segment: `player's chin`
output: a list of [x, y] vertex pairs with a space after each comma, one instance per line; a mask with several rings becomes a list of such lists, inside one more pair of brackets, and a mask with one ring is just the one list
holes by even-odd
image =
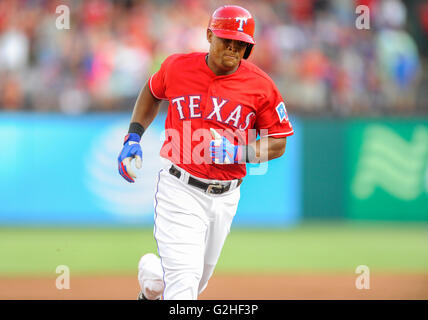
[[239, 63], [239, 58], [232, 56], [224, 56], [223, 59], [222, 63], [223, 65], [224, 66], [231, 69], [235, 68]]

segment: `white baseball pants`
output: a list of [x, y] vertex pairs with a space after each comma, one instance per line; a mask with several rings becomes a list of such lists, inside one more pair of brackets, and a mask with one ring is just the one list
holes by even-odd
[[[159, 172], [154, 202], [155, 211], [154, 226], [154, 236], [157, 243], [160, 259], [153, 254], [144, 255], [140, 260], [138, 277], [143, 294], [149, 299], [159, 299], [162, 295], [165, 300], [195, 300], [205, 288], [213, 272], [226, 238], [229, 233], [233, 218], [236, 212], [240, 196], [240, 186], [236, 187], [238, 180], [234, 180], [230, 191], [217, 195], [210, 195], [198, 188], [186, 184], [189, 174], [183, 170], [180, 179], [172, 175], [168, 171], [171, 165], [170, 161], [165, 161], [165, 167]], [[207, 183], [214, 180], [197, 179]]]

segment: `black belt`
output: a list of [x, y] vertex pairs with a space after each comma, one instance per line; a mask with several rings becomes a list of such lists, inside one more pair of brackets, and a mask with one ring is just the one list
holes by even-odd
[[[205, 183], [190, 176], [189, 177], [188, 184], [199, 188], [209, 194], [221, 194], [225, 192], [229, 191], [230, 188], [232, 183], [230, 181], [229, 183], [224, 185], [222, 184], [211, 184]], [[181, 176], [181, 171], [177, 169], [173, 164], [169, 169], [169, 173], [174, 176], [178, 178], [182, 177]], [[243, 179], [239, 179], [238, 184], [237, 182], [237, 187], [242, 183]]]

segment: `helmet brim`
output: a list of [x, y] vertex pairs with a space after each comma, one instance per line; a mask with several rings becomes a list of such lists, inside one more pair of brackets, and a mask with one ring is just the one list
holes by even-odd
[[210, 29], [217, 37], [222, 38], [241, 41], [251, 44], [255, 45], [255, 42], [253, 38], [249, 35], [245, 33], [237, 31], [226, 30], [222, 30], [214, 29], [210, 28]]

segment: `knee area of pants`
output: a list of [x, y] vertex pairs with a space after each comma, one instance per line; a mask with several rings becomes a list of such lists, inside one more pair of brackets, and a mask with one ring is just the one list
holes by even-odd
[[152, 253], [148, 253], [141, 257], [138, 267], [141, 269], [147, 266], [149, 266], [158, 263], [159, 259], [156, 255]]

